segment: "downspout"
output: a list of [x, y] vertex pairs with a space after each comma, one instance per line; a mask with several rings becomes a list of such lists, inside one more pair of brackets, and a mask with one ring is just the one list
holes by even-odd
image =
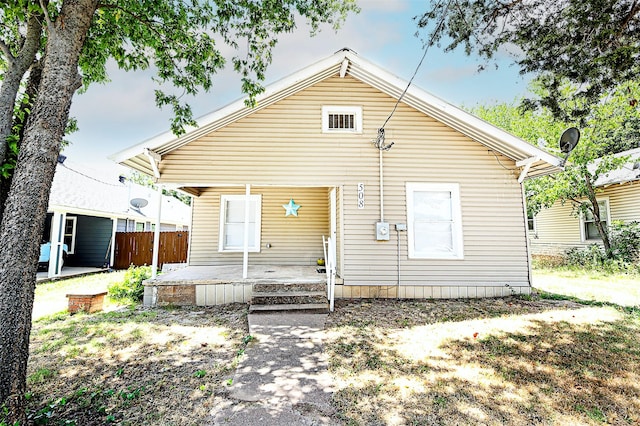
[[383, 154], [382, 149], [379, 149], [379, 183], [380, 205], [380, 222], [384, 222], [384, 192], [383, 163]]

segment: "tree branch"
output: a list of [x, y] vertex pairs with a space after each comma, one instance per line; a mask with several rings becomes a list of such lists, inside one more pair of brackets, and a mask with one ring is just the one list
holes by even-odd
[[11, 51], [9, 47], [4, 41], [5, 40], [0, 39], [0, 49], [4, 54], [7, 58], [7, 60], [9, 67], [13, 66], [13, 65], [15, 58], [11, 52]]
[[48, 28], [50, 29], [48, 30], [52, 32], [54, 31], [54, 27], [49, 15], [47, 7], [48, 5], [48, 1], [39, 0], [39, 3], [42, 9], [44, 18]]

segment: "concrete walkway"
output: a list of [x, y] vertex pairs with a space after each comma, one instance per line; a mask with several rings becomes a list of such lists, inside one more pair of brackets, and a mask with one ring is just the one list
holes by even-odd
[[262, 426], [275, 425], [332, 425], [339, 423], [332, 418], [333, 412], [330, 402], [332, 390], [330, 377], [327, 371], [327, 364], [322, 352], [322, 344], [326, 314], [250, 314], [248, 318], [250, 333], [255, 339], [249, 344], [235, 374], [228, 398], [213, 411], [214, 425], [258, 425]]

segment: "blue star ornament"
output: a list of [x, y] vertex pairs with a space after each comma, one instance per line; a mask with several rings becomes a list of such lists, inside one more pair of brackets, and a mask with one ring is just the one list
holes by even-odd
[[286, 210], [285, 215], [285, 217], [290, 215], [297, 216], [298, 216], [297, 210], [302, 206], [295, 204], [294, 200], [292, 199], [291, 199], [288, 204], [285, 204], [281, 206]]

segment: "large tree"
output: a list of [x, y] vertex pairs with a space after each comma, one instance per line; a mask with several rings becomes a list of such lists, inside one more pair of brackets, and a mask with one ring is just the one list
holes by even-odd
[[357, 9], [353, 0], [187, 0], [15, 0], [0, 3], [0, 171], [3, 179], [0, 188], [0, 292], [0, 421], [25, 423], [24, 396], [26, 388], [26, 369], [39, 244], [43, 230], [51, 184], [74, 93], [92, 82], [107, 82], [106, 66], [108, 59], [127, 70], [152, 69], [160, 88], [171, 87], [168, 91], [156, 90], [156, 101], [159, 106], [169, 105], [174, 111], [172, 129], [178, 134], [185, 124], [193, 124], [190, 110], [176, 93], [194, 94], [212, 88], [216, 72], [225, 67], [226, 59], [222, 52], [230, 47], [237, 53], [230, 58], [233, 67], [241, 76], [242, 88], [252, 102], [262, 89], [260, 85], [279, 34], [293, 30], [297, 16], [307, 20], [313, 32], [323, 23], [330, 23], [336, 28], [349, 12]]
[[[568, 122], [579, 123], [585, 119], [604, 93], [627, 81], [634, 80], [640, 75], [640, 0], [444, 0], [436, 2], [421, 16], [417, 17], [418, 27], [431, 29], [430, 41], [441, 43], [447, 52], [462, 46], [467, 54], [475, 53], [489, 63], [498, 56], [511, 55], [523, 74], [530, 73], [537, 76], [546, 90], [545, 96], [525, 101], [529, 107], [543, 106], [549, 109], [555, 117]], [[562, 90], [568, 81], [575, 88], [570, 93]], [[578, 100], [573, 107], [567, 109], [567, 99]], [[442, 23], [434, 26], [434, 22]]]
[[[570, 155], [564, 171], [552, 176], [541, 177], [526, 182], [527, 204], [530, 213], [535, 214], [542, 208], [549, 207], [556, 202], [572, 203], [575, 215], [589, 215], [593, 218], [607, 256], [613, 256], [608, 230], [604, 223], [605, 213], [600, 211], [600, 206], [597, 201], [597, 195], [600, 190], [596, 185], [597, 181], [609, 173], [625, 166], [630, 157], [623, 155], [615, 155], [624, 151], [640, 147], [640, 109], [635, 101], [640, 95], [640, 84], [636, 82], [628, 82], [607, 93], [591, 109], [591, 113], [585, 120], [585, 127], [580, 142]], [[543, 107], [534, 111], [521, 108], [521, 101], [510, 104], [487, 105], [475, 107], [472, 111], [480, 117], [531, 143], [562, 156], [558, 143], [559, 136], [570, 124], [554, 118], [552, 111]], [[545, 95], [544, 89], [534, 81], [531, 88], [531, 92], [541, 97]], [[572, 91], [571, 87], [563, 87], [563, 91]]]

